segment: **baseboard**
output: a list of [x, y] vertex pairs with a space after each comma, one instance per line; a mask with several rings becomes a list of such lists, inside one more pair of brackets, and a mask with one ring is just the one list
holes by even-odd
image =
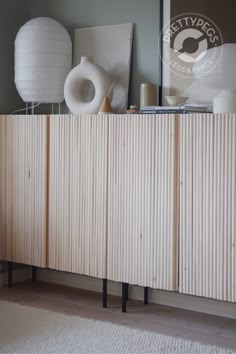
[[[12, 278], [13, 284], [15, 283], [19, 283], [27, 280], [31, 278], [31, 268], [27, 267], [23, 268], [14, 270], [12, 274]], [[0, 273], [0, 287], [7, 285], [8, 281], [8, 273], [6, 272], [2, 273]]]
[[[153, 303], [195, 311], [229, 318], [236, 319], [236, 304], [218, 301], [215, 300], [185, 295], [177, 293], [150, 289], [149, 301]], [[51, 270], [42, 269], [38, 269], [37, 274], [37, 279], [41, 281], [53, 283], [97, 292], [102, 292], [102, 281], [98, 279], [88, 277], [69, 273], [59, 272]], [[136, 286], [130, 286], [129, 297], [132, 299], [143, 301], [143, 288]], [[121, 285], [122, 284], [108, 281], [108, 294], [117, 296], [121, 296]]]

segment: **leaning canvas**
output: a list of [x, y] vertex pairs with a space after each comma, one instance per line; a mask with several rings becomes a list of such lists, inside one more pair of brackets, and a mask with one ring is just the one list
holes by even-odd
[[133, 24], [119, 24], [121, 25], [103, 26], [99, 27], [76, 29], [75, 31], [74, 48], [74, 54], [73, 65], [75, 66], [79, 64], [82, 56], [88, 56], [92, 57], [95, 63], [101, 66], [111, 75], [114, 80], [113, 95], [111, 106], [114, 113], [124, 113], [127, 108], [128, 94], [130, 74], [130, 69], [133, 33]]

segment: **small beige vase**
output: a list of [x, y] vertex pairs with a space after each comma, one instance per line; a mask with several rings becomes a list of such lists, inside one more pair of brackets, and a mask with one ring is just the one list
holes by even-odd
[[99, 114], [108, 113], [112, 113], [112, 110], [109, 99], [106, 95], [106, 98], [105, 96], [102, 104], [99, 110]]

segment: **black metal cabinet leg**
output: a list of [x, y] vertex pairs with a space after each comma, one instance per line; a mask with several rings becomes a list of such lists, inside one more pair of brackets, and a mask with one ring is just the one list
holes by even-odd
[[148, 304], [148, 287], [145, 287], [144, 290], [144, 304]]
[[32, 266], [32, 282], [35, 282], [36, 280], [36, 267], [34, 266]]
[[103, 308], [107, 308], [107, 279], [103, 279]]
[[128, 284], [126, 283], [122, 283], [122, 312], [124, 312], [125, 314], [126, 310], [127, 294], [128, 292]]
[[126, 301], [130, 300], [129, 299], [129, 284], [126, 284]]
[[8, 288], [12, 288], [12, 262], [8, 262]]

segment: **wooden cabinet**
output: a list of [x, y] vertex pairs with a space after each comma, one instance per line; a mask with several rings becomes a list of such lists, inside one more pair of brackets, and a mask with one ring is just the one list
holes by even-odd
[[46, 267], [46, 230], [47, 208], [47, 123], [47, 117], [21, 116], [1, 116], [0, 119], [0, 259], [19, 263], [23, 263], [42, 267]]
[[236, 115], [158, 115], [112, 115], [0, 116], [0, 259], [70, 272], [148, 287], [168, 290], [227, 301], [236, 303]]
[[207, 297], [227, 301], [236, 302], [236, 115], [202, 115], [182, 116], [180, 120], [180, 230], [179, 257], [180, 293]]
[[118, 116], [112, 115], [109, 120], [108, 205], [108, 228], [107, 245], [108, 249], [107, 270], [107, 277], [111, 280], [155, 288], [170, 290], [177, 290], [178, 225], [177, 220], [177, 201], [176, 187], [178, 170], [177, 165], [178, 130], [177, 125], [178, 119], [173, 116], [140, 115]]
[[48, 267], [54, 269], [82, 274], [100, 278], [106, 278], [106, 244], [107, 200], [107, 158], [108, 120], [106, 116], [85, 115], [77, 116], [50, 116], [50, 162], [49, 185], [49, 218], [48, 253]]
[[177, 121], [174, 116], [169, 117], [141, 116], [89, 116], [70, 116], [50, 117], [50, 163], [49, 186], [49, 219], [48, 264], [50, 268], [151, 287], [172, 290], [177, 289], [177, 259], [178, 255], [177, 238], [177, 215], [176, 211], [177, 196], [175, 192], [177, 179], [177, 166], [175, 157], [177, 143]]

